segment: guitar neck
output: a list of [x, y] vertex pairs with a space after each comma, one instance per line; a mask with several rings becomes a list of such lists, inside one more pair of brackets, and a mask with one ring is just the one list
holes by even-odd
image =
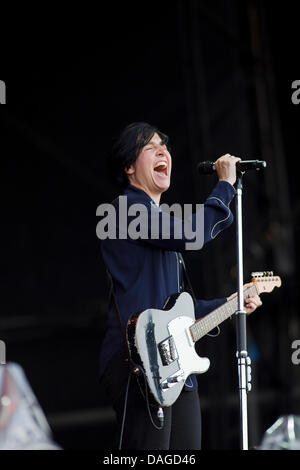
[[[237, 311], [238, 306], [238, 302], [237, 293], [231, 296], [230, 300], [202, 318], [198, 320], [190, 327], [190, 331], [192, 335], [194, 342], [196, 342], [220, 324], [227, 319]], [[244, 290], [244, 300], [248, 295], [257, 295], [257, 289], [254, 283], [252, 286]]]

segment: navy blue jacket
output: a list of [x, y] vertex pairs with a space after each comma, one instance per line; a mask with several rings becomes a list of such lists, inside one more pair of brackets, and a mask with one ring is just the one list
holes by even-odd
[[[170, 295], [183, 290], [182, 262], [181, 253], [185, 251], [187, 240], [184, 235], [184, 231], [181, 239], [172, 238], [172, 229], [171, 238], [167, 240], [163, 238], [160, 231], [158, 239], [113, 239], [107, 238], [101, 242], [102, 255], [106, 266], [112, 276], [115, 296], [120, 313], [124, 329], [130, 316], [135, 313], [151, 308], [162, 309], [166, 300]], [[235, 189], [229, 182], [219, 181], [204, 204], [204, 243], [208, 242], [217, 236], [219, 232], [231, 225], [233, 218], [229, 205], [235, 194]], [[124, 345], [124, 338], [121, 333], [117, 315], [111, 302], [109, 308], [106, 332], [102, 347], [100, 362], [100, 377], [102, 376], [110, 360]], [[144, 204], [150, 215], [150, 210], [156, 203], [143, 191], [131, 185], [123, 192], [127, 199], [128, 208], [135, 203]], [[196, 319], [205, 315], [225, 302], [226, 298], [207, 301], [198, 299], [195, 308]], [[192, 390], [197, 387], [197, 381], [193, 375], [186, 382], [185, 388]], [[119, 197], [113, 202], [118, 216]], [[172, 215], [170, 216], [171, 224], [173, 221]], [[151, 223], [149, 214], [149, 228]], [[193, 215], [193, 228], [195, 221]], [[128, 223], [132, 220], [128, 217]]]

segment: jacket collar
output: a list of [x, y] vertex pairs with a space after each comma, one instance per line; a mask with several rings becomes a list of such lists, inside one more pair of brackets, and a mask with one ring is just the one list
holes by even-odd
[[153, 204], [157, 207], [156, 203], [153, 200], [146, 192], [137, 187], [133, 185], [129, 185], [124, 191], [123, 194], [127, 196], [133, 193], [135, 193], [140, 196], [140, 198], [151, 202], [151, 204]]

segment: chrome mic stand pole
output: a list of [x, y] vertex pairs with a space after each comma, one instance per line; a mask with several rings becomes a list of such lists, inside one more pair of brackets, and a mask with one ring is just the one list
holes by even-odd
[[247, 394], [251, 387], [250, 381], [251, 377], [250, 366], [251, 362], [247, 352], [246, 316], [244, 305], [243, 284], [243, 244], [242, 221], [242, 188], [243, 190], [242, 180], [243, 172], [237, 171], [237, 183], [236, 206], [236, 233], [237, 255], [237, 266], [238, 284], [237, 288], [238, 298], [238, 307], [236, 313], [236, 322], [237, 350], [236, 355], [238, 363], [239, 392], [240, 406], [240, 444], [242, 450], [248, 450], [248, 421], [247, 398]]

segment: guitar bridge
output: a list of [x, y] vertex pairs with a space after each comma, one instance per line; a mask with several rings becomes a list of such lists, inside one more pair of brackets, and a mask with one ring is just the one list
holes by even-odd
[[165, 339], [165, 340], [158, 344], [158, 348], [163, 365], [166, 366], [178, 359], [178, 356], [173, 337], [169, 335], [169, 337]]

